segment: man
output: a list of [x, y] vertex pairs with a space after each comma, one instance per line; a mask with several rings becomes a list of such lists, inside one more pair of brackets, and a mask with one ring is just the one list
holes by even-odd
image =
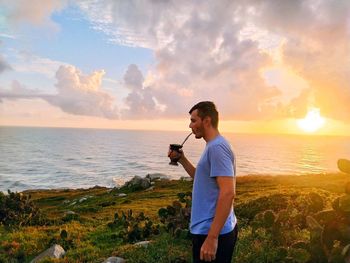
[[233, 209], [233, 201], [235, 194], [235, 158], [230, 146], [226, 139], [220, 135], [218, 128], [218, 113], [213, 102], [203, 101], [193, 106], [189, 112], [191, 116], [189, 126], [197, 139], [203, 138], [206, 142], [206, 147], [196, 167], [186, 158], [183, 152], [179, 152], [169, 151], [169, 158], [179, 158], [179, 162], [194, 180], [192, 198], [192, 205], [190, 231], [192, 235], [193, 253], [193, 262], [216, 262], [220, 263], [231, 262], [233, 252], [237, 237], [237, 233], [236, 218]]

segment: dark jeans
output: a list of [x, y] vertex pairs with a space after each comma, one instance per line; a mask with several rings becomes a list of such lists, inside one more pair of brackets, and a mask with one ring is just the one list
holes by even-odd
[[[230, 263], [231, 261], [234, 249], [237, 239], [238, 232], [237, 223], [235, 227], [231, 232], [230, 232], [226, 234], [220, 235], [218, 239], [218, 246], [215, 260], [210, 262], [219, 263]], [[207, 236], [208, 235], [196, 235], [192, 234], [192, 247], [193, 259], [193, 263], [203, 263], [206, 261], [201, 261], [200, 258], [200, 250]]]

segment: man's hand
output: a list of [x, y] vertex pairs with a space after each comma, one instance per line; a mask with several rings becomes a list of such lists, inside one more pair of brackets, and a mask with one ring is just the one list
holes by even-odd
[[200, 253], [200, 259], [209, 262], [215, 260], [218, 244], [218, 238], [207, 236], [201, 248]]
[[174, 160], [179, 161], [184, 155], [183, 151], [182, 150], [182, 149], [177, 150], [179, 151], [174, 150], [170, 150], [170, 148], [168, 152], [168, 157], [172, 160]]

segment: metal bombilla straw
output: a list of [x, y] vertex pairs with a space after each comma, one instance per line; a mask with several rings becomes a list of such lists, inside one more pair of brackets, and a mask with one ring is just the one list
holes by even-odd
[[182, 143], [181, 146], [181, 148], [184, 144], [192, 134], [192, 131], [185, 139]]
[[[180, 152], [178, 151], [183, 147], [184, 143], [185, 143], [192, 133], [192, 131], [185, 139], [180, 146], [180, 144], [170, 144], [170, 152], [171, 150], [170, 154], [173, 150], [174, 151]], [[172, 165], [178, 165], [177, 161], [181, 158], [174, 158], [172, 159], [171, 160], [169, 164]]]

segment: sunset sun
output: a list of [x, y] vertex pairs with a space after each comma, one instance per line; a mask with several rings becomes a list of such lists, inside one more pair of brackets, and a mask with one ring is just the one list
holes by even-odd
[[322, 127], [324, 126], [325, 120], [320, 114], [320, 109], [317, 108], [313, 108], [309, 110], [306, 116], [302, 119], [298, 119], [297, 122], [299, 128], [305, 132], [310, 133], [316, 132], [318, 130]]

